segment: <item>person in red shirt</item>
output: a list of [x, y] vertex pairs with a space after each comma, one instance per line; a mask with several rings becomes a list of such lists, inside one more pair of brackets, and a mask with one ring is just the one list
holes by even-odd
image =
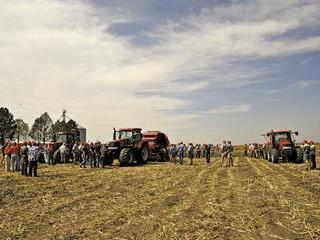
[[10, 169], [12, 171], [16, 171], [20, 169], [20, 165], [19, 167], [16, 167], [20, 164], [19, 157], [19, 147], [17, 143], [15, 141], [11, 147], [10, 147], [9, 151], [11, 156], [11, 160]]

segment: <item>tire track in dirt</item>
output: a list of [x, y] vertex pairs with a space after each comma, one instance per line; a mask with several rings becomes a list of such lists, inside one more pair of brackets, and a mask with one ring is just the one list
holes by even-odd
[[[113, 180], [107, 183], [112, 186], [116, 186], [114, 188], [106, 186], [105, 182], [101, 181], [95, 182], [91, 182], [90, 180], [92, 173], [84, 176], [84, 180], [88, 180], [85, 187], [81, 185], [83, 184], [82, 180], [73, 185], [73, 189], [78, 190], [77, 195], [73, 196], [67, 195], [64, 198], [59, 196], [54, 197], [53, 200], [57, 200], [57, 204], [53, 204], [51, 208], [44, 212], [36, 213], [37, 217], [37, 220], [30, 219], [28, 228], [28, 232], [22, 233], [28, 237], [30, 233], [33, 238], [39, 235], [42, 239], [44, 237], [43, 233], [46, 233], [48, 229], [52, 228], [51, 224], [59, 225], [64, 224], [60, 222], [60, 216], [64, 217], [64, 221], [72, 225], [71, 221], [76, 219], [71, 219], [78, 215], [78, 210], [82, 210], [83, 208], [87, 206], [86, 202], [90, 202], [90, 200], [96, 198], [103, 203], [105, 200], [101, 199], [101, 196], [106, 196], [114, 198], [117, 198], [117, 193], [121, 192], [121, 187], [116, 184], [121, 179], [124, 185], [129, 185], [132, 180], [132, 178], [127, 179], [127, 178], [117, 178], [113, 176], [111, 177]], [[138, 186], [132, 184], [131, 189], [133, 191], [137, 190]], [[41, 202], [41, 196], [38, 196], [38, 199], [34, 199], [35, 202]], [[48, 215], [54, 221], [48, 220]], [[59, 231], [56, 232], [56, 234], [59, 235]], [[86, 218], [86, 216], [82, 216], [82, 218]], [[37, 231], [38, 235], [34, 233]], [[82, 203], [84, 203], [82, 207], [81, 206]], [[17, 209], [20, 211], [23, 209]], [[35, 206], [36, 210], [38, 208]], [[97, 209], [92, 209], [95, 211]]]
[[[316, 236], [320, 236], [319, 233], [319, 229], [313, 227], [305, 221], [304, 215], [313, 216], [312, 212], [309, 211], [302, 203], [306, 201], [305, 197], [314, 202], [314, 198], [309, 194], [311, 193], [301, 188], [297, 187], [294, 188], [289, 178], [278, 167], [278, 165], [270, 165], [260, 160], [254, 159], [252, 161], [252, 165], [261, 175], [261, 172], [258, 166], [264, 168], [265, 178], [264, 180], [270, 188], [270, 190], [273, 190], [277, 196], [277, 200], [278, 204], [272, 208], [273, 212], [283, 212], [287, 213], [277, 217], [274, 222], [279, 230], [287, 234], [291, 233], [292, 237], [297, 237], [300, 239], [312, 239]], [[319, 218], [315, 218], [314, 221], [319, 222]]]
[[[185, 166], [174, 166], [170, 165], [169, 168], [177, 168], [168, 170], [172, 174], [163, 173], [163, 179], [161, 185], [164, 185], [163, 192], [154, 194], [154, 197], [148, 205], [141, 208], [137, 208], [131, 213], [135, 215], [140, 215], [136, 223], [124, 223], [121, 229], [119, 229], [113, 232], [113, 237], [126, 238], [130, 237], [136, 239], [150, 239], [148, 235], [154, 236], [157, 235], [163, 235], [162, 226], [160, 226], [160, 222], [162, 222], [166, 219], [168, 219], [169, 209], [174, 208], [179, 205], [183, 204], [184, 200], [182, 196], [185, 196], [188, 191], [188, 185], [191, 185], [194, 173], [201, 177], [204, 172], [203, 171], [195, 172], [193, 167]], [[155, 184], [160, 184], [151, 181], [143, 192], [148, 192], [148, 188], [153, 189]], [[125, 228], [126, 229], [132, 229], [131, 235], [124, 234], [125, 231], [120, 230]]]
[[[151, 235], [155, 239], [167, 239], [171, 236], [175, 235], [184, 239], [190, 239], [188, 232], [192, 235], [192, 231], [190, 231], [190, 222], [198, 218], [200, 213], [199, 208], [199, 201], [202, 201], [203, 194], [206, 190], [208, 180], [212, 174], [212, 167], [218, 163], [213, 164], [208, 166], [204, 164], [189, 166], [190, 170], [189, 174], [183, 174], [183, 178], [182, 180], [185, 184], [178, 190], [175, 188], [172, 194], [173, 199], [169, 198], [162, 199], [158, 202], [157, 207], [150, 210], [155, 214], [161, 212], [163, 208], [168, 209], [167, 215], [162, 216], [158, 214], [156, 218], [152, 221], [150, 221], [146, 228], [139, 234], [137, 239], [150, 239]], [[176, 200], [175, 197], [179, 197], [182, 201], [172, 202]], [[155, 224], [158, 225], [158, 229], [154, 229]], [[190, 219], [190, 215], [192, 215], [192, 219]], [[197, 227], [193, 230], [197, 231]], [[167, 229], [171, 229], [168, 233]], [[171, 230], [176, 228], [176, 231]]]
[[[240, 227], [244, 221], [241, 216], [247, 214], [243, 212], [246, 208], [241, 205], [245, 202], [245, 198], [242, 193], [245, 189], [246, 185], [244, 183], [248, 182], [248, 176], [242, 173], [250, 173], [247, 170], [250, 170], [245, 162], [239, 160], [239, 158], [235, 158], [234, 167], [229, 168], [221, 167], [218, 170], [214, 180], [211, 184], [213, 193], [210, 199], [210, 204], [207, 211], [213, 216], [215, 217], [214, 223], [217, 224], [215, 228], [211, 230], [211, 236], [206, 239], [239, 239], [243, 238], [246, 239], [251, 238], [250, 234], [244, 229]], [[241, 171], [245, 169], [246, 171]]]
[[[233, 237], [247, 239], [270, 239], [270, 236], [266, 237], [264, 233], [264, 229], [267, 224], [267, 220], [262, 217], [264, 213], [263, 209], [265, 204], [262, 199], [255, 199], [261, 194], [260, 190], [260, 186], [257, 180], [257, 174], [255, 170], [248, 161], [248, 160], [242, 157], [236, 159], [236, 165], [239, 165], [238, 171], [234, 171], [233, 178], [235, 182], [231, 185], [234, 186], [233, 191], [235, 191], [234, 201], [234, 205], [230, 208], [230, 212], [231, 224], [225, 229], [229, 229], [233, 233]], [[258, 201], [252, 201], [253, 198]]]

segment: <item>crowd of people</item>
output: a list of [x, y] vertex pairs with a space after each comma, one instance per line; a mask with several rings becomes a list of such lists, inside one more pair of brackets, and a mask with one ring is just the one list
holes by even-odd
[[49, 165], [53, 165], [58, 162], [63, 163], [69, 162], [71, 158], [74, 164], [78, 164], [84, 169], [88, 163], [93, 168], [104, 167], [104, 163], [102, 159], [102, 154], [106, 149], [106, 145], [99, 143], [101, 142], [91, 143], [85, 143], [77, 142], [69, 148], [67, 144], [63, 144], [57, 149], [54, 148], [54, 144], [52, 143], [41, 144], [34, 141], [30, 141], [21, 143], [13, 142], [8, 142], [3, 145], [0, 145], [0, 157], [1, 163], [4, 163], [5, 167], [5, 171], [9, 171], [14, 172], [21, 171], [21, 174], [27, 176], [32, 176], [37, 177], [38, 175], [37, 171], [38, 167], [38, 163], [42, 161]]
[[193, 165], [194, 158], [205, 158], [208, 165], [211, 161], [214, 156], [221, 156], [221, 165], [223, 167], [225, 159], [227, 167], [233, 166], [233, 154], [234, 150], [231, 141], [223, 141], [223, 144], [211, 145], [213, 144], [202, 144], [204, 145], [198, 144], [194, 145], [193, 143], [189, 143], [188, 146], [182, 142], [178, 144], [171, 144], [168, 150], [169, 154], [170, 162], [182, 165], [185, 157], [189, 158], [190, 163], [188, 164]]
[[[79, 141], [72, 146], [67, 146], [67, 144], [63, 144], [56, 150], [53, 143], [41, 144], [34, 141], [28, 141], [20, 144], [13, 142], [8, 142], [2, 146], [0, 144], [0, 160], [5, 164], [5, 171], [21, 171], [21, 175], [37, 177], [38, 162], [42, 161], [49, 165], [53, 165], [57, 163], [57, 158], [62, 164], [71, 161], [75, 164], [79, 164], [80, 168], [86, 168], [87, 163], [93, 168], [104, 168], [103, 154], [107, 151], [107, 145], [99, 142], [93, 143], [83, 143]], [[189, 165], [193, 165], [195, 157], [199, 159], [204, 158], [209, 165], [213, 157], [221, 157], [221, 166], [225, 165], [229, 167], [233, 166], [233, 157], [234, 149], [231, 141], [223, 141], [223, 143], [215, 145], [209, 144], [196, 144], [190, 143], [186, 145], [182, 141], [178, 144], [172, 144], [167, 148], [170, 161], [175, 164], [183, 165], [186, 157], [190, 161]], [[316, 144], [312, 141], [304, 141], [301, 147], [303, 151], [303, 159], [306, 164], [306, 170], [316, 169]], [[266, 148], [265, 144], [250, 143], [244, 145], [244, 156], [254, 158], [265, 158]], [[55, 156], [56, 153], [60, 156]]]
[[0, 146], [1, 151], [0, 152], [1, 158], [1, 162], [4, 162], [5, 167], [5, 171], [10, 171], [14, 172], [17, 171], [21, 171], [21, 175], [37, 177], [38, 176], [37, 172], [39, 155], [39, 145], [35, 142], [25, 142], [21, 144], [14, 142], [7, 142], [4, 146]]

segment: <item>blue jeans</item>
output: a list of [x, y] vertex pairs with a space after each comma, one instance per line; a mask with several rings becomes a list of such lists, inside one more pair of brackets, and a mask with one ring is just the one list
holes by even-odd
[[18, 156], [16, 155], [11, 155], [10, 170], [12, 171], [16, 171], [17, 169]]

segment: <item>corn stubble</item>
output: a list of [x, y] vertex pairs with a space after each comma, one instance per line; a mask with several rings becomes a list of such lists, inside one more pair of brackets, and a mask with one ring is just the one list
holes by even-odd
[[220, 167], [220, 158], [216, 157], [210, 165], [205, 164], [205, 160], [196, 160], [194, 165], [175, 166], [169, 163], [152, 163], [142, 166], [120, 168], [116, 166], [104, 169], [81, 169], [77, 166], [69, 164], [50, 166], [41, 165], [39, 172], [41, 177], [37, 178], [25, 178], [16, 173], [6, 173], [0, 170], [0, 239], [7, 239], [320, 239], [320, 180], [319, 171], [305, 172], [304, 165], [288, 164], [272, 164], [267, 161], [242, 157], [238, 147], [238, 155], [234, 160], [235, 168]]

